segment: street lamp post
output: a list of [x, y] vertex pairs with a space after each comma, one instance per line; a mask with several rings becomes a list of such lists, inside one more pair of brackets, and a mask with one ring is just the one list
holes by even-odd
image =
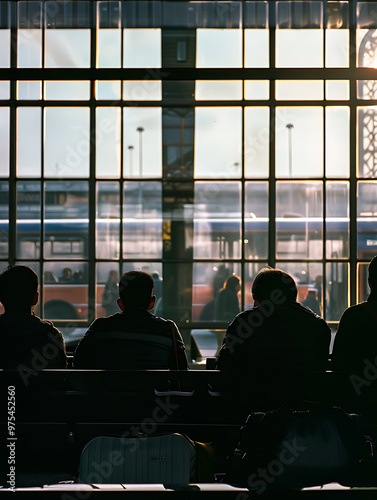
[[144, 128], [143, 127], [139, 127], [136, 129], [138, 133], [139, 131], [139, 176], [141, 179], [142, 175], [142, 133], [144, 132]]
[[133, 153], [134, 147], [133, 145], [129, 145], [128, 148], [129, 152], [129, 156], [130, 172], [130, 177], [134, 176], [133, 175]]
[[291, 123], [289, 123], [285, 126], [288, 130], [288, 159], [289, 173], [289, 177], [292, 178], [293, 171], [292, 170], [292, 128], [295, 126]]

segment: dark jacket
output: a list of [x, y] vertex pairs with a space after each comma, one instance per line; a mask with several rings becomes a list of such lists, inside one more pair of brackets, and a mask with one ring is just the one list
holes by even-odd
[[[74, 356], [74, 368], [133, 369], [177, 369], [173, 345], [172, 331], [167, 320], [161, 318], [142, 308], [132, 308], [105, 318], [100, 318], [94, 321], [77, 347]], [[186, 370], [188, 365], [183, 340], [175, 324], [173, 323], [177, 343], [178, 363], [179, 369]]]
[[0, 336], [2, 348], [0, 352], [0, 367], [5, 368], [17, 368], [21, 366], [32, 369], [59, 368], [66, 368], [67, 364], [67, 360], [63, 335], [59, 330], [55, 328], [51, 322], [42, 320], [38, 317], [27, 313], [22, 313], [18, 312], [6, 312], [0, 316]]
[[308, 371], [325, 370], [327, 366], [331, 333], [325, 321], [306, 307], [295, 301], [288, 301], [280, 305], [275, 305], [270, 302], [240, 313], [228, 327], [224, 342], [217, 359], [217, 368], [225, 370], [265, 372], [278, 371]]
[[345, 310], [340, 320], [334, 343], [332, 358], [332, 365], [335, 370], [350, 372], [352, 371], [363, 372], [368, 364], [376, 365], [377, 351], [377, 293], [371, 293], [367, 301], [368, 305], [365, 308], [365, 303], [354, 305]]

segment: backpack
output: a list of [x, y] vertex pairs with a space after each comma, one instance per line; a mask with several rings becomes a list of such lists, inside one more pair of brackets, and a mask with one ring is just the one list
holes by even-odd
[[311, 402], [290, 401], [275, 410], [266, 413], [256, 412], [249, 415], [238, 436], [234, 451], [227, 459], [227, 469], [225, 481], [233, 485], [245, 487], [261, 493], [268, 489], [299, 489], [304, 487], [317, 486], [332, 482], [337, 482], [348, 485], [356, 481], [366, 454], [367, 438], [362, 434], [358, 415], [347, 414], [340, 408], [327, 406]]

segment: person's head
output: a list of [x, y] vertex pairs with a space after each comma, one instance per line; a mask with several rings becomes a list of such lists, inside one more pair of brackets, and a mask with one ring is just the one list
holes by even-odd
[[26, 266], [9, 266], [0, 276], [0, 300], [6, 310], [17, 310], [31, 313], [32, 307], [36, 305], [38, 301], [38, 276], [32, 269]]
[[155, 296], [152, 294], [154, 285], [154, 281], [151, 275], [142, 271], [130, 271], [122, 275], [119, 285], [119, 293], [120, 297], [118, 300], [118, 304], [121, 309], [128, 308], [133, 308], [140, 307], [148, 310], [153, 308], [155, 300]]
[[239, 292], [241, 288], [241, 283], [240, 285], [241, 280], [239, 276], [235, 275], [231, 275], [231, 276], [227, 278], [224, 284], [224, 288], [236, 292], [234, 293], [238, 293]]
[[263, 268], [258, 273], [253, 281], [252, 290], [252, 294], [255, 302], [260, 303], [265, 300], [271, 300], [271, 296], [273, 297], [275, 292], [279, 292], [279, 299], [284, 298], [290, 301], [296, 301], [298, 292], [294, 279], [287, 273], [279, 269], [271, 268]]
[[371, 261], [368, 267], [368, 282], [371, 289], [372, 290], [377, 290], [377, 256], [375, 256]]
[[68, 278], [72, 276], [72, 271], [71, 269], [67, 267], [68, 268], [64, 268], [62, 272], [62, 276], [65, 278]]

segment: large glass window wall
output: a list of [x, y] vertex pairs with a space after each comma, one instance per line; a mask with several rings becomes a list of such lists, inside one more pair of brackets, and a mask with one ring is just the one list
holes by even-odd
[[227, 324], [216, 319], [213, 304], [219, 289], [230, 274], [241, 276], [240, 309], [252, 306], [250, 287], [257, 271], [268, 264], [291, 272], [297, 282], [301, 302], [311, 292], [318, 300], [320, 312], [328, 321], [336, 323], [345, 307], [367, 297], [366, 264], [377, 252], [377, 81], [374, 74], [377, 63], [377, 2], [337, 1], [106, 1], [1, 1], [0, 16], [0, 264], [25, 263], [38, 271], [41, 283], [39, 315], [54, 320], [66, 333], [68, 340], [78, 338], [92, 320], [111, 311], [102, 298], [107, 281], [132, 268], [152, 272], [156, 282], [156, 313], [176, 320], [194, 354], [200, 333], [211, 328], [218, 340]]

